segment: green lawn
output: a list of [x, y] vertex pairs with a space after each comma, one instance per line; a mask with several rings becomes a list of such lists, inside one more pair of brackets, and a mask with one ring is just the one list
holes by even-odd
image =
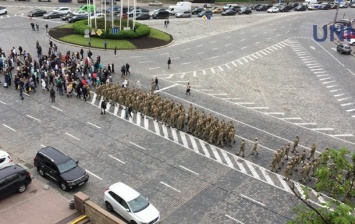
[[152, 28], [151, 29], [149, 36], [149, 37], [162, 40], [167, 41], [171, 40], [170, 39], [170, 35], [167, 34], [159, 30]]
[[[107, 43], [107, 48], [110, 49], [114, 49], [116, 45], [117, 49], [136, 49], [135, 45], [134, 45], [130, 42], [126, 40], [114, 40], [106, 39]], [[61, 41], [84, 46], [88, 46], [88, 39], [83, 37], [84, 36], [77, 34], [73, 34], [75, 35], [70, 35], [60, 38]], [[91, 47], [98, 48], [104, 48], [104, 40], [99, 38], [91, 38]]]
[[69, 28], [73, 28], [73, 23], [69, 23], [62, 25], [57, 28], [65, 28], [65, 29]]

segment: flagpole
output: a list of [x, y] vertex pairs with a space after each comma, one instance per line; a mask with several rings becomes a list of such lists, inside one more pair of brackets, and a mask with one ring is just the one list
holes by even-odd
[[133, 0], [134, 8], [133, 22], [133, 27], [132, 27], [134, 30], [135, 25], [136, 11], [136, 0]]
[[[106, 11], [107, 13], [106, 9], [107, 11], [106, 6], [106, 0], [104, 1], [104, 5], [105, 15], [106, 15]], [[105, 27], [104, 28], [106, 32], [106, 17], [107, 16], [105, 16], [104, 21], [104, 25]], [[111, 11], [113, 11], [113, 8], [111, 8]]]
[[94, 5], [94, 11], [95, 25], [95, 29], [97, 29], [97, 22], [96, 9], [96, 1], [95, 0], [93, 1]]
[[129, 0], [127, 0], [127, 14], [128, 12], [127, 19], [127, 27], [129, 27]]
[[[112, 18], [114, 18], [113, 14], [113, 10], [112, 9], [111, 17], [112, 23], [111, 28], [115, 27], [114, 26], [114, 19]], [[111, 0], [111, 4], [113, 8], [114, 5], [114, 0]]]
[[122, 25], [122, 21], [123, 7], [123, 0], [119, 1], [121, 2], [120, 15], [120, 25], [119, 29], [121, 30]]

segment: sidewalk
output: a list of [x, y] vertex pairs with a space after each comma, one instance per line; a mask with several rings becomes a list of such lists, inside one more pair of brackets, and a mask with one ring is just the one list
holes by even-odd
[[44, 190], [42, 182], [35, 178], [23, 194], [14, 194], [1, 200], [0, 207], [0, 224], [7, 224], [11, 223], [22, 224], [34, 223], [39, 224], [65, 224], [79, 216], [76, 210], [70, 210], [69, 207], [68, 200], [53, 189]]

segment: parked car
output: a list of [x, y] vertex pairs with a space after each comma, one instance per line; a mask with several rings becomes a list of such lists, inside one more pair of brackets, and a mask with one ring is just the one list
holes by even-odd
[[0, 6], [0, 15], [5, 14], [7, 14], [7, 8], [4, 6]]
[[63, 13], [55, 11], [50, 11], [52, 12], [49, 12], [43, 15], [43, 18], [46, 19], [59, 18], [64, 15]]
[[221, 8], [217, 8], [219, 7], [212, 9], [212, 12], [215, 14], [219, 14], [223, 12], [223, 9]]
[[113, 5], [116, 5], [116, 1], [115, 0], [111, 1], [113, 0], [102, 0], [102, 4], [105, 5], [103, 4], [110, 5], [112, 4], [113, 1]]
[[350, 8], [355, 8], [355, 3], [351, 3], [353, 4], [350, 4]]
[[198, 15], [198, 17], [203, 17], [204, 16], [209, 17], [207, 16], [212, 17], [213, 14], [211, 10], [207, 10], [200, 12]]
[[159, 223], [160, 219], [160, 214], [158, 210], [143, 196], [135, 190], [122, 182], [119, 182], [112, 185], [104, 191], [104, 202], [108, 211], [117, 213], [126, 220], [130, 223], [144, 223], [155, 224]]
[[19, 192], [17, 193], [22, 193], [26, 191], [27, 187], [32, 181], [32, 175], [27, 171], [23, 168], [18, 165], [11, 165], [0, 169], [0, 198], [4, 198], [14, 193]]
[[78, 161], [75, 161], [67, 155], [54, 148], [50, 146], [48, 146], [40, 149], [37, 153], [34, 159], [34, 165], [41, 176], [43, 177], [47, 176], [58, 183], [61, 189], [65, 191], [84, 184], [89, 180], [89, 176], [87, 172], [82, 168], [78, 165]]
[[163, 3], [159, 1], [153, 1], [155, 2], [151, 2], [147, 5], [152, 6], [163, 6]]
[[120, 12], [120, 6], [112, 6], [114, 7], [110, 7], [106, 9], [106, 13], [111, 13], [112, 11], [115, 12]]
[[198, 14], [206, 9], [202, 7], [196, 7], [198, 8], [194, 8], [192, 11], [192, 14]]
[[307, 6], [303, 5], [300, 5], [296, 7], [295, 6], [294, 11], [306, 11], [307, 10]]
[[6, 152], [2, 150], [0, 150], [0, 169], [5, 167], [8, 166], [14, 165], [13, 161], [10, 155]]
[[[87, 0], [77, 0], [78, 3], [83, 3], [87, 4]], [[90, 0], [91, 5], [93, 2], [93, 0]]]
[[238, 6], [238, 4], [225, 4], [227, 5], [223, 6], [223, 11], [225, 11], [232, 8], [233, 7]]
[[323, 3], [321, 4], [319, 9], [323, 10], [327, 10], [331, 9], [331, 5], [327, 3]]
[[157, 11], [152, 14], [152, 18], [155, 19], [165, 19], [169, 18], [170, 13], [168, 11], [164, 10], [165, 11]]
[[266, 10], [268, 11], [266, 12], [271, 13], [275, 13], [279, 12], [279, 8], [277, 7], [272, 7]]
[[252, 12], [252, 10], [248, 7], [241, 7], [239, 11], [238, 10], [238, 14], [251, 14]]
[[238, 13], [236, 11], [232, 9], [229, 9], [221, 13], [222, 16], [226, 16], [235, 15]]
[[350, 38], [349, 45], [355, 46], [355, 38], [351, 39]]
[[178, 18], [190, 18], [192, 15], [191, 11], [185, 11], [183, 12], [178, 12], [174, 15]]
[[266, 5], [263, 5], [259, 7], [256, 8], [256, 11], [266, 11], [273, 6], [269, 4], [264, 4]]
[[151, 16], [150, 17], [149, 13], [139, 13], [141, 14], [136, 15], [136, 20], [149, 20]]
[[55, 9], [52, 11], [60, 12], [64, 14], [68, 14], [66, 13], [70, 12], [70, 8], [68, 7], [59, 7]]
[[253, 10], [254, 10], [258, 7], [262, 6], [262, 4], [256, 4], [249, 7]]
[[307, 8], [309, 10], [316, 10], [320, 9], [321, 5], [320, 4], [312, 3], [314, 4], [309, 4]]
[[74, 16], [74, 14], [70, 12], [68, 13], [67, 14], [60, 17], [62, 19], [60, 20], [67, 21], [70, 17]]
[[29, 17], [40, 17], [47, 13], [47, 11], [39, 9], [35, 9], [31, 10], [28, 14]]
[[99, 18], [103, 18], [107, 15], [104, 13], [100, 13], [102, 12], [96, 13], [92, 12], [90, 15], [91, 20], [92, 19], [96, 19], [94, 18], [98, 19]]
[[346, 54], [350, 55], [352, 50], [351, 51], [351, 47], [349, 45], [345, 44], [339, 44], [337, 47], [337, 51], [341, 54]]
[[149, 15], [149, 10], [147, 9], [139, 8], [141, 9], [136, 9], [134, 12], [134, 9], [129, 12], [128, 15], [129, 17], [133, 17], [135, 13], [137, 15], [143, 13], [148, 13]]
[[280, 12], [288, 12], [293, 9], [293, 7], [289, 5], [284, 5], [286, 6], [282, 6], [279, 8]]

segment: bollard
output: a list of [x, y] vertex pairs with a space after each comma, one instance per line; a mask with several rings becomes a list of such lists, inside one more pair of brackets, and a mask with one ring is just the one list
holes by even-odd
[[74, 199], [70, 199], [72, 200], [69, 200], [69, 208], [72, 210], [76, 209], [75, 208], [75, 206]]

